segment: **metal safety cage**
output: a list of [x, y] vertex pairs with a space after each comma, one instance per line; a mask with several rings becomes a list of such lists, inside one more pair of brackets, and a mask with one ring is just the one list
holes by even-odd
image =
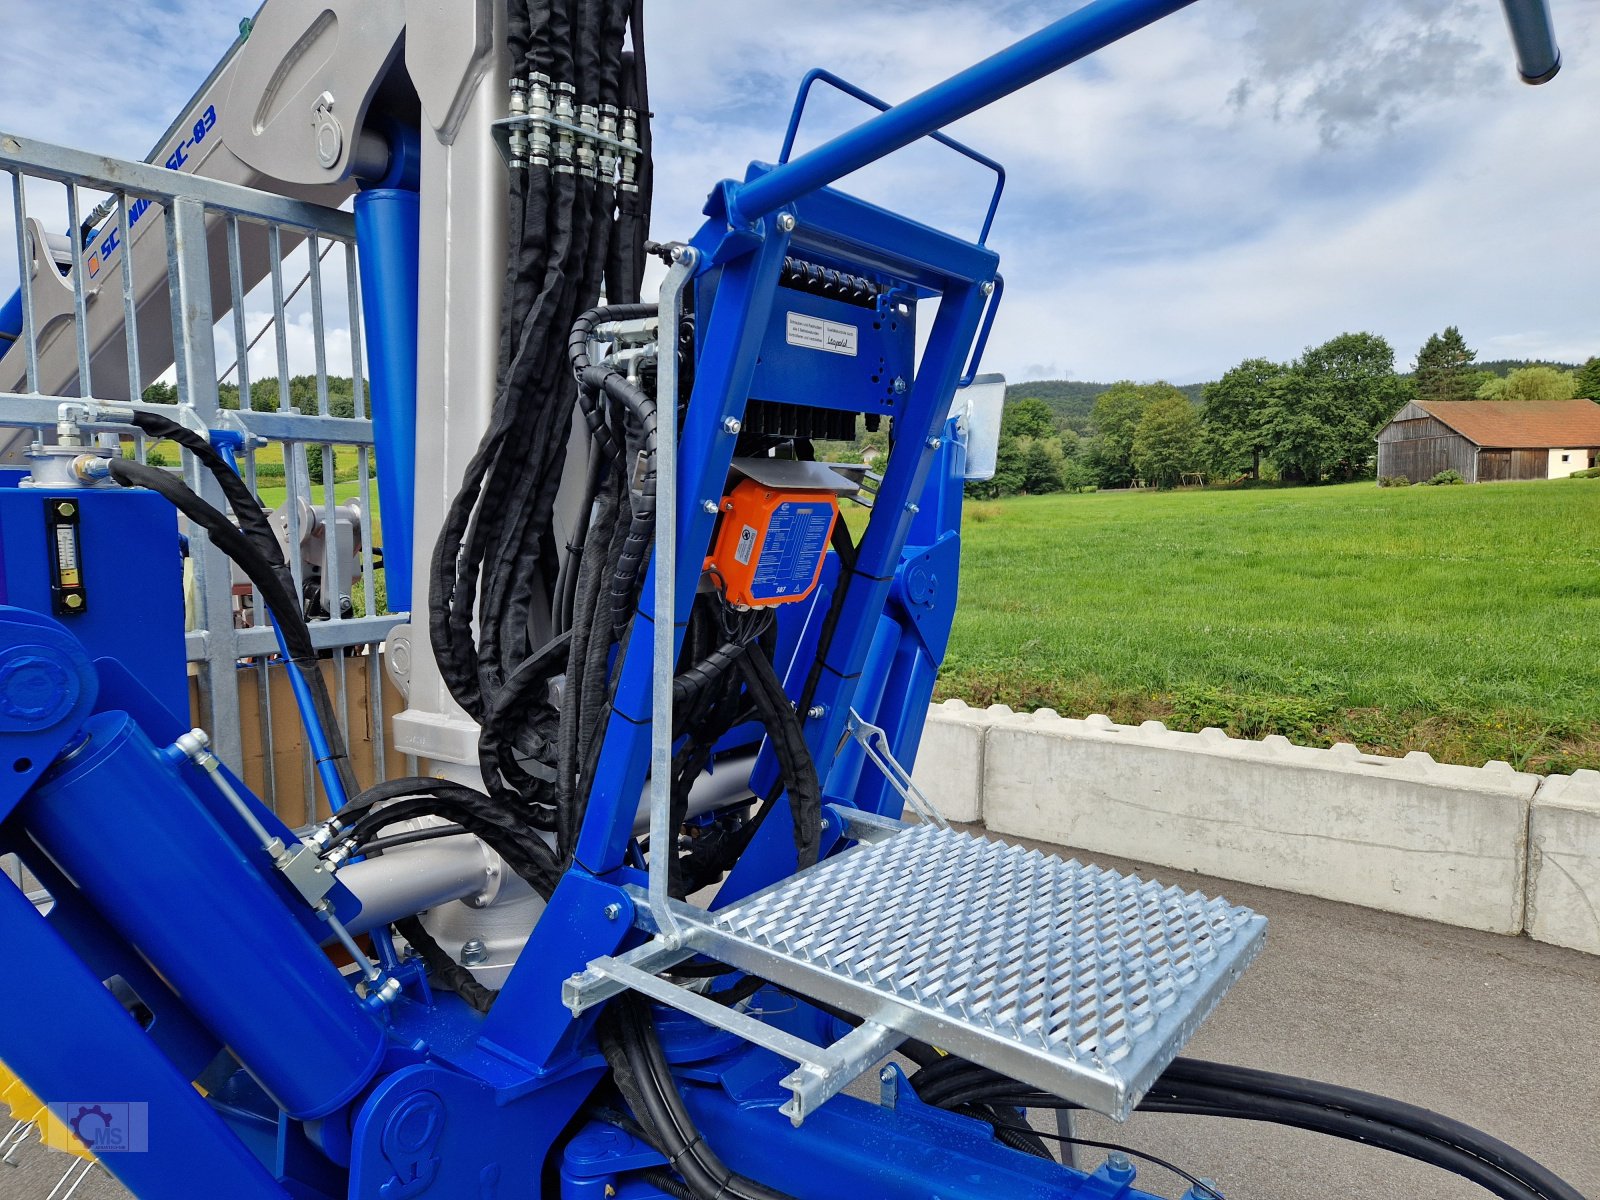
[[[257, 491], [268, 446], [282, 446], [285, 500], [277, 518], [299, 597], [306, 596], [301, 542], [325, 536], [323, 594], [333, 597], [325, 617], [310, 621], [313, 644], [331, 655], [334, 697], [341, 724], [348, 724], [353, 688], [364, 688], [370, 717], [371, 763], [356, 763], [362, 775], [384, 779], [386, 750], [381, 646], [408, 614], [378, 612], [381, 582], [369, 527], [352, 578], [333, 547], [344, 513], [335, 494], [339, 448], [355, 450], [354, 514], [369, 526], [374, 515], [374, 428], [366, 380], [354, 217], [348, 212], [140, 163], [96, 155], [0, 133], [0, 171], [10, 174], [21, 324], [9, 343], [0, 339], [0, 424], [45, 440], [66, 414], [87, 433], [133, 437], [137, 458], [146, 459], [147, 441], [126, 419], [136, 407], [162, 413], [209, 438]], [[271, 751], [276, 735], [268, 676], [278, 645], [258, 589], [243, 582], [198, 526], [187, 530], [194, 578], [186, 654], [199, 676], [201, 719], [220, 758], [239, 769], [244, 749], [238, 672], [256, 676], [265, 797], [276, 809], [299, 789], [310, 812], [315, 794], [311, 756], [304, 753], [299, 781], [278, 778]], [[292, 404], [290, 361], [290, 307], [301, 296], [309, 311], [315, 406]], [[339, 305], [347, 310], [352, 412], [335, 414], [330, 392], [330, 311]], [[69, 237], [53, 238], [29, 211], [29, 182], [64, 187]], [[210, 504], [225, 509], [224, 493], [205, 468], [185, 452], [184, 479]], [[141, 396], [170, 369], [175, 373], [176, 406], [146, 404]], [[275, 369], [262, 379], [252, 378], [250, 351], [271, 333]], [[310, 482], [307, 452], [320, 453], [325, 483], [318, 499]], [[248, 328], [246, 298], [271, 309], [259, 329]], [[223, 408], [220, 384], [236, 380], [239, 405]], [[275, 377], [274, 406], [258, 403], [264, 380]], [[232, 341], [234, 362], [220, 365], [217, 347]], [[86, 214], [84, 193], [106, 198]], [[251, 616], [235, 615], [246, 595]]]

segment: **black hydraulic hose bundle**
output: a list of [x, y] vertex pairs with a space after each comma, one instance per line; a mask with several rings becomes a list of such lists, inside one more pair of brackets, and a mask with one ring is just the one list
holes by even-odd
[[689, 1194], [701, 1200], [793, 1200], [790, 1196], [729, 1170], [696, 1129], [678, 1090], [650, 1017], [648, 1001], [632, 992], [610, 1003], [602, 1017], [599, 1032], [601, 1047], [612, 1070], [612, 1079], [633, 1113], [641, 1137], [668, 1158], [668, 1164], [682, 1177]]
[[[567, 661], [550, 643], [563, 631], [564, 602], [558, 589], [554, 513], [577, 392], [566, 366], [566, 339], [576, 316], [594, 305], [602, 288], [619, 301], [636, 299], [639, 274], [621, 268], [642, 256], [643, 214], [628, 191], [620, 217], [618, 186], [599, 165], [612, 161], [614, 148], [546, 126], [550, 147], [512, 175], [510, 250], [503, 293], [499, 384], [488, 428], [444, 524], [431, 564], [430, 635], [441, 673], [455, 698], [483, 729], [479, 756], [488, 790], [522, 806], [529, 824], [561, 829], [557, 816], [560, 718], [550, 684]], [[643, 55], [624, 60], [623, 35], [642, 36], [641, 0], [511, 0], [508, 31], [514, 76], [525, 86], [545, 88], [558, 110], [570, 104], [574, 114], [608, 114], [637, 92]], [[570, 856], [570, 841], [562, 841], [560, 855]]]
[[[1141, 1112], [1213, 1116], [1280, 1124], [1375, 1146], [1455, 1173], [1508, 1200], [1584, 1200], [1580, 1193], [1537, 1162], [1501, 1142], [1456, 1120], [1402, 1102], [1334, 1085], [1235, 1066], [1178, 1057], [1138, 1105]], [[948, 1057], [920, 1069], [910, 1081], [924, 1102], [977, 1117], [999, 1127], [994, 1108], [1072, 1108], [1076, 1106], [982, 1067]]]

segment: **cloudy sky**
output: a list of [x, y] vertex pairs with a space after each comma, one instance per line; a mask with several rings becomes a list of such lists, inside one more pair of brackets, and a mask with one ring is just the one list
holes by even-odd
[[[1554, 82], [1536, 89], [1518, 83], [1499, 7], [1491, 0], [1202, 0], [1195, 7], [960, 124], [953, 132], [1007, 164], [1010, 183], [992, 241], [1002, 255], [1008, 295], [985, 366], [1018, 378], [1205, 380], [1250, 355], [1284, 359], [1345, 330], [1368, 329], [1388, 337], [1405, 366], [1428, 333], [1456, 323], [1481, 356], [1580, 360], [1600, 348], [1600, 0], [1552, 0], [1566, 65]], [[1069, 0], [653, 0], [649, 30], [659, 175], [655, 235], [688, 235], [710, 182], [775, 154], [798, 77], [823, 64], [890, 100], [907, 96], [1075, 7]], [[7, 35], [0, 43], [0, 128], [131, 157], [142, 156], [224, 49], [249, 6], [209, 0], [148, 0], [117, 5], [69, 0], [7, 0]], [[975, 232], [986, 199], [983, 176], [932, 147], [861, 179], [862, 190], [957, 231]], [[853, 108], [818, 99], [812, 137], [840, 128]], [[101, 54], [66, 55], [62, 38], [80, 43], [89, 29]]]

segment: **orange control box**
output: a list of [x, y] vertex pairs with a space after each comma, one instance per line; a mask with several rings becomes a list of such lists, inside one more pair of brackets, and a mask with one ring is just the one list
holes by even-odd
[[839, 515], [836, 496], [832, 490], [790, 490], [769, 486], [747, 478], [735, 486], [722, 503], [721, 523], [706, 567], [729, 603], [741, 607], [770, 606], [804, 599], [815, 589], [821, 574], [833, 527]]

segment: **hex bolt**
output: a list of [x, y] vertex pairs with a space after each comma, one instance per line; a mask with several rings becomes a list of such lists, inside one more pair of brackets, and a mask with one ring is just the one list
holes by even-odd
[[617, 903], [612, 903], [605, 906], [603, 912], [608, 921], [615, 921], [619, 919], [621, 912], [621, 906]]
[[908, 384], [904, 377], [898, 376], [893, 380], [893, 390], [895, 394], [902, 395], [906, 393], [908, 389]]
[[991, 296], [995, 289], [995, 284], [993, 280], [983, 281], [979, 289], [985, 297]]
[[882, 1083], [891, 1083], [894, 1079], [894, 1068], [885, 1066], [879, 1073], [879, 1078]]
[[480, 939], [470, 939], [463, 944], [460, 951], [459, 960], [462, 965], [467, 966], [480, 965], [488, 960], [488, 952], [485, 943]]
[[920, 506], [913, 502], [907, 502], [905, 506], [905, 511], [910, 514], [914, 515], [920, 511]]
[[784, 213], [779, 215], [777, 223], [779, 228], [784, 232], [793, 232], [796, 227], [797, 222], [793, 214], [789, 213]]
[[809, 719], [819, 719], [826, 715], [826, 706], [820, 704], [816, 704], [809, 707], [806, 714]]
[[1126, 1172], [1131, 1170], [1131, 1163], [1127, 1154], [1120, 1151], [1111, 1151], [1107, 1158], [1107, 1166], [1112, 1170], [1118, 1172]]
[[716, 514], [719, 510], [719, 505], [716, 500], [708, 499], [703, 501], [701, 506], [703, 511], [708, 514]]
[[938, 450], [942, 445], [942, 439], [938, 437], [930, 437], [926, 442], [926, 447], [930, 450]]
[[731, 435], [735, 435], [739, 433], [742, 427], [741, 421], [735, 417], [729, 416], [722, 423], [722, 427], [725, 432]]

